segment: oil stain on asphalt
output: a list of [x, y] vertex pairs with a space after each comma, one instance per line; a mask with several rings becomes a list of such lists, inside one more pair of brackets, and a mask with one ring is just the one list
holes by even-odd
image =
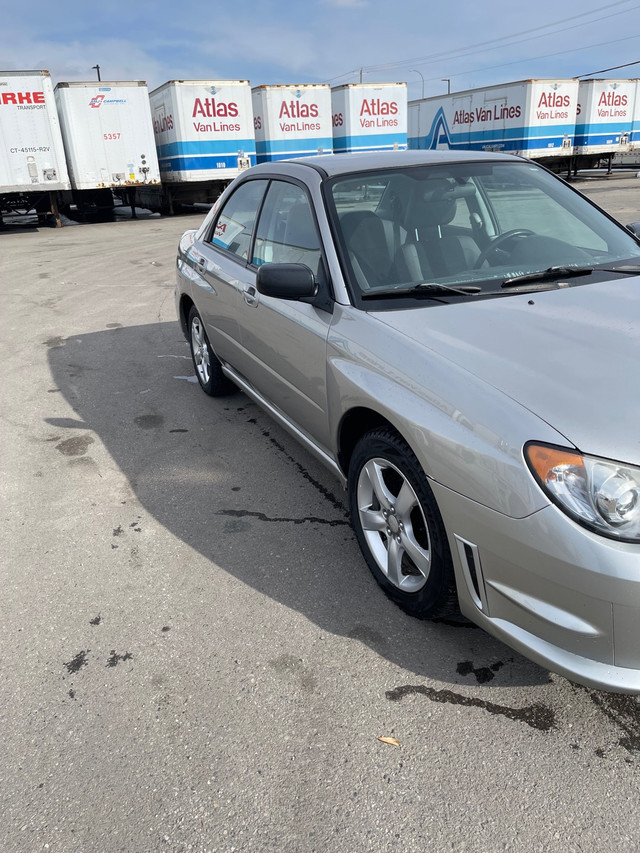
[[492, 714], [506, 717], [515, 721], [523, 722], [532, 727], [541, 731], [548, 731], [556, 726], [554, 709], [538, 702], [520, 709], [501, 705], [474, 697], [469, 697], [459, 694], [447, 689], [439, 690], [423, 685], [405, 685], [386, 692], [386, 698], [392, 701], [399, 701], [409, 695], [421, 694], [427, 697], [430, 701], [461, 706], [480, 708]]

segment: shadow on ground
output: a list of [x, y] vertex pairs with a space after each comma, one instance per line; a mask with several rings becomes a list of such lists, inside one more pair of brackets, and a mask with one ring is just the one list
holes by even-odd
[[75, 412], [75, 417], [45, 419], [56, 435], [56, 449], [76, 465], [80, 459], [90, 463], [94, 436], [102, 442], [146, 511], [175, 536], [251, 588], [299, 612], [327, 632], [361, 641], [380, 655], [417, 675], [448, 683], [505, 686], [547, 683], [549, 674], [478, 629], [466, 623], [426, 623], [408, 617], [386, 599], [372, 579], [360, 555], [347, 518], [345, 493], [331, 475], [242, 393], [216, 400], [205, 397], [195, 382], [187, 345], [176, 322], [124, 328], [115, 323], [104, 331], [46, 341], [53, 384], [48, 393], [62, 393]]

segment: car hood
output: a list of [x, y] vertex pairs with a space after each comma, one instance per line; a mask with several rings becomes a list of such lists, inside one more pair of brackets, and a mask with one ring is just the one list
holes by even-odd
[[560, 432], [581, 451], [640, 465], [640, 275], [602, 283], [439, 306], [432, 303], [410, 310], [375, 312], [376, 318], [456, 364], [508, 395]]

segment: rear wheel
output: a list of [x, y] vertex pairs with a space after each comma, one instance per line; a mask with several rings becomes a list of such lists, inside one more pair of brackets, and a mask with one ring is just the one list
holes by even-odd
[[419, 618], [432, 618], [455, 613], [458, 608], [453, 566], [445, 530], [439, 510], [426, 477], [414, 454], [402, 439], [390, 429], [378, 429], [364, 436], [355, 447], [349, 470], [348, 484], [351, 518], [361, 550], [376, 580], [388, 596], [409, 614]]
[[221, 365], [210, 345], [202, 319], [197, 309], [193, 306], [189, 314], [189, 339], [193, 363], [197, 378], [202, 389], [206, 394], [215, 397], [229, 394], [236, 390], [236, 386], [224, 375]]

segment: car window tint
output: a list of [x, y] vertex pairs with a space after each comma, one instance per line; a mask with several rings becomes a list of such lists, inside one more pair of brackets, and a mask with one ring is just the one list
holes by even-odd
[[248, 256], [253, 228], [259, 207], [268, 181], [257, 180], [244, 182], [226, 202], [215, 223], [211, 237], [212, 243], [246, 260]]
[[320, 243], [309, 200], [304, 191], [297, 185], [281, 181], [273, 181], [269, 188], [257, 227], [253, 258], [253, 263], [257, 265], [268, 263], [304, 263], [317, 275], [320, 256]]

